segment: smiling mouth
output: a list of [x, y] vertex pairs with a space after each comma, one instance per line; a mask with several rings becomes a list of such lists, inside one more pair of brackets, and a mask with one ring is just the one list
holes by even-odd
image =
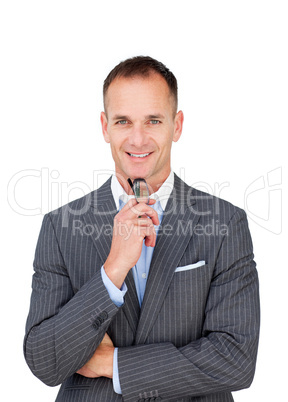
[[152, 153], [148, 152], [150, 153], [137, 154], [129, 153], [127, 152], [129, 156], [138, 158], [142, 158], [146, 157]]

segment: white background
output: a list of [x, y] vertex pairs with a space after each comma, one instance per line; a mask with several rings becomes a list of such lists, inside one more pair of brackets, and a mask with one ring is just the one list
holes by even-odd
[[235, 402], [282, 401], [287, 397], [287, 263], [284, 258], [287, 248], [287, 214], [284, 207], [287, 203], [287, 144], [288, 62], [287, 58], [288, 18], [287, 1], [171, 1], [167, 0], [125, 1], [7, 1], [1, 1], [0, 18], [1, 174], [1, 257], [2, 263], [1, 286], [1, 380], [5, 401], [53, 401], [58, 390], [44, 385], [31, 374], [23, 358], [22, 344], [29, 303], [33, 258], [43, 214], [97, 187], [107, 176], [98, 176], [97, 171], [114, 169], [109, 147], [102, 138], [99, 116], [102, 106], [102, 83], [109, 71], [121, 60], [139, 54], [150, 55], [164, 62], [179, 79], [179, 106], [186, 114], [183, 136], [173, 149], [173, 170], [190, 184], [220, 196], [245, 209], [248, 214], [261, 284], [262, 318], [261, 335], [256, 375], [251, 388], [234, 394]]

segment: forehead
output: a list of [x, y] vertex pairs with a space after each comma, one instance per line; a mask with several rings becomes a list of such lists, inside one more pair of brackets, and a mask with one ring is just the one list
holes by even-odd
[[170, 108], [173, 101], [168, 85], [163, 77], [159, 74], [155, 73], [151, 73], [148, 77], [137, 76], [128, 78], [124, 77], [117, 78], [109, 85], [105, 98], [105, 108], [107, 112], [110, 109], [121, 108], [122, 109], [126, 107], [139, 108], [145, 109], [147, 107], [155, 107]]

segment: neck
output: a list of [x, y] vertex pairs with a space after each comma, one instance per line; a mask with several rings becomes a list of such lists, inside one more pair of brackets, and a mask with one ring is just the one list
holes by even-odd
[[[170, 170], [162, 179], [158, 181], [152, 180], [149, 178], [145, 179], [149, 190], [150, 195], [158, 191], [160, 187], [161, 187], [168, 177], [170, 173]], [[126, 179], [123, 175], [116, 172], [116, 176], [118, 181], [124, 190], [128, 195], [133, 195], [133, 192], [131, 187], [127, 181], [128, 177]], [[135, 178], [131, 178], [132, 182], [136, 177]]]

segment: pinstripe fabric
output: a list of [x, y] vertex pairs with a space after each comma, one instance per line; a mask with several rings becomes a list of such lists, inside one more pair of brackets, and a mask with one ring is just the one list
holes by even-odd
[[[167, 205], [159, 232], [152, 260], [141, 310], [139, 306], [132, 274], [128, 274], [126, 281], [128, 287], [123, 308], [117, 308], [111, 301], [101, 280], [100, 269], [107, 257], [111, 246], [113, 220], [116, 210], [111, 192], [109, 180], [97, 191], [45, 216], [36, 249], [30, 311], [27, 322], [24, 349], [27, 362], [33, 373], [48, 385], [62, 384], [57, 398], [57, 402], [123, 401], [128, 402], [152, 400], [173, 401], [224, 402], [233, 401], [231, 392], [249, 386], [253, 378], [255, 367], [259, 330], [259, 302], [257, 274], [253, 260], [252, 245], [245, 213], [231, 204], [190, 188], [175, 175], [174, 189]], [[113, 392], [112, 381], [106, 378], [90, 379], [74, 374], [91, 357], [107, 331], [118, 350], [119, 373], [123, 397]], [[203, 259], [206, 265], [193, 269], [175, 273], [175, 267], [193, 264]]]

